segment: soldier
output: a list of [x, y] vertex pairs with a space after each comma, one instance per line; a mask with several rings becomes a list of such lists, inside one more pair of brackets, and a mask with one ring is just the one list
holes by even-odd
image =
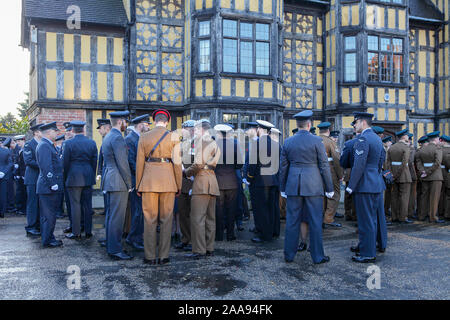
[[72, 121], [73, 131], [75, 136], [66, 143], [63, 152], [65, 185], [68, 190], [72, 217], [72, 232], [65, 237], [69, 239], [81, 239], [81, 215], [84, 214], [84, 229], [86, 238], [92, 237], [92, 186], [95, 185], [95, 175], [97, 167], [98, 150], [95, 142], [84, 135], [84, 128], [86, 123], [82, 121]]
[[39, 176], [39, 169], [36, 158], [36, 149], [42, 137], [42, 134], [39, 128], [43, 124], [38, 124], [31, 127], [30, 128], [33, 134], [33, 138], [24, 145], [23, 157], [26, 167], [24, 183], [27, 190], [27, 206], [26, 210], [27, 218], [27, 225], [25, 228], [27, 235], [34, 236], [40, 236], [40, 217], [39, 202], [36, 190], [37, 181]]
[[422, 181], [420, 178], [420, 173], [418, 169], [417, 163], [419, 154], [424, 146], [428, 145], [428, 137], [425, 135], [418, 139], [418, 142], [419, 146], [414, 158], [414, 162], [416, 171], [417, 181], [416, 192], [417, 202], [416, 219], [420, 219], [418, 218], [421, 217], [421, 213], [422, 205], [421, 200], [423, 196], [422, 187]]
[[429, 221], [433, 223], [443, 223], [444, 221], [439, 219], [437, 216], [438, 205], [443, 179], [441, 167], [442, 159], [442, 150], [438, 147], [440, 131], [436, 131], [428, 134], [429, 144], [423, 147], [417, 155], [418, 156], [417, 163], [417, 168], [420, 174], [420, 178], [422, 181], [422, 194], [421, 203], [422, 207], [420, 213], [419, 220], [423, 222], [426, 218], [426, 215], [429, 215]]
[[17, 186], [16, 203], [17, 213], [20, 215], [26, 215], [26, 204], [27, 200], [26, 193], [26, 188], [24, 182], [25, 173], [26, 167], [24, 161], [23, 154], [23, 150], [25, 142], [25, 135], [19, 135], [14, 137], [14, 138], [17, 143], [17, 148], [16, 146], [17, 154], [17, 161], [18, 167], [16, 171], [16, 182]]
[[7, 182], [7, 177], [11, 175], [14, 169], [14, 165], [12, 160], [12, 156], [8, 148], [6, 148], [3, 143], [0, 149], [0, 218], [4, 218], [4, 214], [6, 213], [7, 209]]
[[[72, 233], [72, 216], [70, 204], [70, 200], [67, 187], [66, 189], [65, 187], [63, 197], [64, 198], [63, 202], [65, 202], [66, 206], [67, 213], [69, 218], [70, 225], [62, 231], [65, 233]], [[68, 141], [74, 137], [73, 128], [70, 123], [71, 122], [66, 122], [63, 125], [65, 129], [64, 137], [65, 135], [64, 141], [61, 146], [61, 152], [63, 155], [64, 151], [64, 147], [67, 140]], [[84, 220], [84, 214], [82, 214], [81, 227], [83, 230]]]
[[336, 143], [330, 138], [330, 130], [331, 122], [323, 122], [318, 125], [319, 130], [319, 134], [325, 147], [330, 168], [333, 182], [334, 192], [333, 198], [325, 200], [324, 211], [324, 227], [328, 226], [335, 227], [343, 227], [340, 223], [335, 222], [335, 215], [337, 211], [339, 205], [340, 195], [340, 183], [343, 177], [343, 171], [341, 167], [339, 162], [340, 156]]
[[[97, 129], [102, 138], [103, 139], [111, 130], [111, 121], [108, 119], [97, 119], [98, 126]], [[104, 167], [104, 163], [103, 156], [101, 148], [100, 148], [98, 165], [97, 172], [97, 179], [96, 177], [97, 182], [101, 180]], [[107, 211], [107, 207], [106, 194], [107, 193], [102, 190], [104, 202], [104, 210], [101, 214], [101, 215], [105, 215]], [[106, 243], [106, 238], [105, 241], [101, 241]]]
[[219, 148], [210, 133], [211, 127], [209, 120], [204, 119], [198, 121], [195, 126], [194, 157], [194, 163], [184, 171], [188, 178], [193, 177], [191, 209], [190, 217], [191, 221], [192, 253], [187, 255], [187, 257], [195, 259], [203, 258], [214, 254], [214, 246], [216, 227], [216, 198], [221, 195], [214, 170], [220, 158], [221, 153]]
[[441, 150], [442, 150], [443, 158], [441, 165], [443, 178], [443, 182], [441, 190], [440, 201], [439, 199], [438, 213], [439, 219], [444, 219], [445, 215], [445, 212], [450, 209], [446, 207], [446, 188], [448, 176], [448, 171], [446, 168], [444, 161], [445, 158], [447, 153], [450, 153], [450, 148], [448, 143], [444, 140], [444, 136], [443, 136], [439, 138]]
[[445, 167], [446, 172], [444, 173], [443, 171], [445, 184], [443, 187], [445, 189], [444, 196], [445, 208], [443, 216], [448, 222], [450, 219], [450, 176], [449, 178], [450, 172], [450, 137], [444, 134], [441, 138], [443, 142], [443, 163]]
[[314, 137], [310, 132], [311, 125], [312, 111], [308, 110], [294, 115], [299, 129], [298, 133], [286, 140], [282, 149], [280, 173], [280, 189], [283, 197], [287, 197], [287, 210], [284, 253], [286, 263], [293, 262], [298, 248], [300, 229], [300, 223], [309, 225], [310, 239], [310, 251], [312, 259], [315, 264], [326, 263], [330, 261], [329, 257], [324, 255], [322, 239], [322, 229], [323, 215], [318, 213], [323, 212], [324, 192], [328, 199], [333, 197], [333, 187], [330, 169], [324, 145], [319, 137]]
[[36, 149], [36, 157], [39, 168], [39, 175], [36, 188], [39, 199], [39, 203], [41, 226], [41, 241], [43, 246], [49, 248], [59, 247], [63, 245], [62, 240], [55, 240], [54, 232], [60, 196], [64, 189], [63, 168], [63, 162], [54, 145], [59, 129], [58, 129], [55, 121], [41, 126], [42, 138]]
[[417, 178], [415, 164], [415, 160], [414, 162], [416, 151], [414, 147], [412, 137], [413, 139], [413, 133], [408, 133], [410, 148], [410, 154], [408, 166], [410, 171], [412, 181], [410, 189], [409, 203], [408, 208], [408, 218], [411, 219], [416, 219], [417, 217], [415, 213], [415, 209], [417, 193], [416, 192], [417, 182]]
[[[55, 147], [57, 150], [58, 154], [62, 159], [63, 155], [62, 153], [63, 151], [62, 145], [65, 139], [65, 135], [59, 135], [55, 140]], [[64, 193], [62, 193], [60, 197], [59, 202], [57, 214], [57, 218], [63, 218], [64, 216]]]
[[216, 213], [216, 241], [223, 241], [225, 228], [227, 231], [226, 237], [227, 241], [234, 241], [236, 238], [234, 230], [235, 226], [235, 216], [237, 208], [238, 181], [235, 172], [236, 169], [241, 169], [243, 165], [243, 161], [242, 154], [237, 141], [231, 135], [233, 130], [229, 125], [223, 124], [219, 124], [213, 128], [217, 132], [216, 141], [220, 151], [220, 159], [215, 169], [215, 173], [221, 195], [217, 198]]
[[[386, 217], [391, 215], [391, 199], [392, 183], [388, 183], [385, 179], [385, 185], [386, 189], [384, 193], [384, 209]], [[383, 147], [387, 155], [388, 151], [392, 144], [392, 136], [387, 136], [382, 139]], [[387, 172], [388, 171], [388, 167], [387, 158], [383, 165], [383, 170]], [[387, 224], [391, 224], [390, 220]]]
[[4, 178], [7, 182], [7, 191], [6, 195], [7, 203], [7, 212], [14, 213], [16, 212], [15, 205], [15, 189], [14, 176], [14, 172], [18, 167], [16, 158], [16, 154], [14, 151], [16, 144], [14, 140], [9, 137], [7, 137], [2, 145], [10, 152], [11, 156], [11, 160], [13, 164], [13, 170], [9, 171], [7, 176]]
[[[171, 118], [169, 111], [162, 109], [158, 109], [151, 115], [156, 126], [150, 131], [140, 137], [138, 149], [136, 168], [136, 184], [138, 191], [138, 196], [142, 196], [142, 201], [144, 217], [144, 246], [145, 256], [144, 263], [151, 265], [159, 264], [164, 265], [170, 263], [169, 254], [171, 242], [171, 235], [175, 197], [180, 194], [182, 186], [182, 166], [180, 156], [180, 137], [175, 133], [171, 133], [166, 129]], [[160, 224], [159, 243], [157, 240], [157, 231], [158, 219]], [[158, 262], [156, 259], [157, 255], [159, 258]]]
[[128, 111], [114, 112], [110, 113], [112, 128], [108, 135], [104, 138], [102, 146], [102, 151], [104, 162], [103, 178], [102, 180], [101, 189], [107, 193], [107, 203], [108, 211], [105, 222], [106, 232], [106, 245], [107, 251], [110, 257], [117, 260], [131, 260], [133, 257], [124, 251], [121, 243], [124, 223], [129, 193], [132, 191], [131, 173], [128, 161], [128, 154], [126, 144], [122, 134], [125, 130], [127, 125]]
[[[351, 167], [353, 166], [354, 156], [353, 147], [356, 142], [356, 138], [352, 138], [344, 143], [344, 147], [342, 151], [342, 154], [340, 158], [340, 165], [344, 170], [344, 177], [345, 187], [348, 187], [348, 183], [350, 179], [351, 171]], [[347, 221], [356, 221], [356, 212], [354, 206], [354, 202], [351, 194], [346, 192], [344, 195], [345, 219]], [[357, 134], [353, 133], [354, 137]], [[355, 124], [352, 122], [352, 126]]]
[[256, 156], [250, 154], [250, 159], [253, 157], [257, 160], [249, 163], [247, 178], [248, 182], [255, 187], [255, 195], [258, 202], [257, 211], [256, 215], [260, 218], [259, 227], [260, 234], [251, 240], [255, 243], [261, 243], [267, 241], [271, 241], [274, 237], [278, 239], [280, 232], [279, 199], [279, 182], [278, 177], [280, 156], [281, 152], [279, 144], [271, 139], [268, 133], [275, 125], [263, 120], [257, 120], [258, 127], [257, 131], [258, 137], [256, 141], [256, 147], [252, 147], [251, 153], [256, 153]]
[[398, 142], [390, 147], [387, 154], [387, 169], [392, 173], [394, 180], [391, 196], [393, 200], [392, 202], [391, 221], [393, 222], [408, 223], [412, 223], [412, 221], [408, 219], [408, 211], [410, 191], [410, 185], [412, 182], [409, 166], [410, 150], [408, 132], [409, 130], [405, 129], [395, 133], [398, 140]]
[[350, 249], [357, 254], [351, 258], [354, 262], [365, 263], [376, 261], [376, 246], [377, 238], [379, 238], [379, 251], [384, 252], [386, 245], [386, 230], [382, 193], [385, 188], [381, 173], [383, 164], [385, 160], [385, 154], [381, 140], [370, 127], [372, 122], [373, 114], [362, 112], [354, 112], [356, 133], [359, 135], [354, 146], [354, 160], [350, 180], [346, 191], [353, 194], [357, 216], [358, 224], [359, 245]]
[[143, 232], [144, 234], [144, 220], [142, 206], [142, 198], [137, 195], [136, 186], [136, 165], [137, 151], [140, 137], [144, 134], [149, 131], [150, 117], [148, 113], [131, 120], [133, 127], [132, 131], [125, 138], [128, 148], [128, 157], [132, 178], [132, 186], [134, 190], [130, 195], [130, 204], [131, 214], [130, 229], [126, 241], [130, 246], [139, 251], [144, 251]]
[[[180, 242], [174, 247], [179, 250], [192, 251], [191, 238], [190, 212], [191, 208], [191, 192], [193, 183], [192, 180], [187, 178], [184, 172], [183, 172], [181, 193], [178, 198], [178, 211], [177, 213], [179, 218], [182, 237]], [[182, 125], [181, 157], [182, 159], [183, 168], [187, 169], [194, 161], [193, 147], [195, 120], [187, 120]]]

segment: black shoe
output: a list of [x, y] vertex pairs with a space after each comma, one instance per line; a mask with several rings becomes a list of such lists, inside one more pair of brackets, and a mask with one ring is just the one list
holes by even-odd
[[408, 219], [407, 219], [403, 221], [400, 221], [401, 224], [409, 224], [414, 222]]
[[384, 253], [386, 250], [386, 248], [379, 248], [377, 245], [377, 251], [380, 253]]
[[390, 221], [386, 221], [386, 226], [391, 226], [392, 224], [392, 222]]
[[168, 258], [164, 258], [166, 259], [159, 259], [158, 262], [159, 265], [166, 265], [170, 263], [170, 259]]
[[126, 243], [138, 251], [142, 252], [143, 250], [144, 252], [144, 246], [139, 244], [140, 243], [133, 242], [126, 240]]
[[196, 253], [189, 253], [191, 254], [186, 254], [185, 257], [188, 258], [194, 259], [196, 260], [201, 259], [206, 257], [206, 253], [205, 255]]
[[64, 229], [63, 232], [64, 233], [72, 233], [72, 228], [70, 227], [68, 227]]
[[104, 242], [99, 242], [100, 246], [104, 248], [106, 247], [106, 241]]
[[144, 264], [152, 265], [156, 265], [157, 264], [157, 260], [156, 259], [148, 260], [144, 258], [143, 263], [144, 261]]
[[191, 244], [187, 244], [183, 249], [183, 251], [189, 251], [187, 252], [192, 251], [192, 245]]
[[229, 242], [237, 240], [236, 236], [233, 236], [229, 238], [227, 236], [227, 241]]
[[123, 252], [120, 252], [116, 254], [109, 254], [110, 257], [115, 260], [132, 260], [133, 258], [133, 257]]
[[334, 227], [339, 228], [343, 226], [339, 223], [333, 222], [331, 223], [323, 223], [323, 228], [330, 227]]
[[292, 263], [293, 261], [294, 260], [290, 260], [285, 258], [285, 262], [288, 263]]
[[214, 251], [207, 251], [206, 254], [207, 257], [212, 256], [214, 256]]
[[65, 236], [67, 239], [76, 240], [81, 240], [82, 238], [80, 233], [80, 235], [76, 235], [72, 233], [70, 233]]
[[399, 223], [400, 221], [396, 219], [395, 220], [391, 220], [392, 223]]
[[27, 231], [26, 232], [27, 236], [36, 236], [36, 237], [41, 235], [41, 233], [39, 231], [35, 230], [29, 230]]
[[86, 233], [85, 236], [86, 239], [89, 239], [93, 237], [93, 234], [91, 233]]
[[313, 264], [321, 264], [328, 263], [330, 260], [329, 256], [324, 256], [324, 258], [319, 262]]
[[57, 240], [53, 241], [43, 246], [45, 248], [55, 248], [63, 246], [63, 242], [60, 240]]
[[436, 223], [440, 224], [445, 223], [445, 221], [440, 219], [436, 220], [432, 223]]
[[23, 216], [27, 214], [21, 211], [17, 211], [16, 214], [19, 215]]
[[358, 253], [360, 251], [359, 246], [351, 246], [350, 249], [351, 252]]
[[307, 244], [303, 242], [302, 241], [298, 247], [297, 251], [300, 252], [307, 250]]
[[335, 214], [335, 218], [342, 218], [345, 216], [343, 214], [337, 213]]
[[256, 237], [250, 240], [255, 243], [262, 243], [265, 241], [259, 238], [260, 237]]
[[179, 250], [183, 250], [188, 244], [186, 244], [182, 242], [179, 243], [175, 245], [175, 249]]
[[244, 231], [244, 227], [242, 225], [238, 225], [240, 226], [237, 226], [237, 230], [240, 231]]
[[364, 257], [357, 255], [356, 255], [352, 257], [352, 261], [360, 263], [369, 263], [374, 262], [376, 261], [376, 257]]

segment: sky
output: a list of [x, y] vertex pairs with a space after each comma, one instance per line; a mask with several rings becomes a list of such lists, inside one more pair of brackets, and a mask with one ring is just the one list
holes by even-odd
[[21, 21], [21, 0], [14, 0], [10, 1], [2, 1], [2, 10], [0, 10], [0, 30], [2, 45], [0, 48], [0, 94], [1, 96], [0, 117], [10, 112], [17, 115], [16, 109], [19, 102], [23, 102], [25, 98], [24, 92], [29, 92], [29, 51], [20, 47]]

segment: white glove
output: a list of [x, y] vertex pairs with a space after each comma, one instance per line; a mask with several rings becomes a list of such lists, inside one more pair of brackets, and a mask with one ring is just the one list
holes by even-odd
[[281, 197], [286, 198], [287, 198], [287, 196], [285, 192], [281, 192]]
[[250, 183], [246, 180], [248, 179], [244, 178], [243, 181], [246, 185], [250, 185]]
[[14, 166], [15, 169], [18, 169], [19, 167], [18, 163], [17, 165], [16, 163]]
[[101, 177], [101, 175], [98, 175], [96, 178], [97, 181], [100, 181]]
[[192, 189], [190, 189], [189, 192], [189, 196], [192, 196]]
[[333, 198], [334, 194], [334, 190], [333, 192], [325, 193], [326, 197], [330, 199]]
[[127, 191], [130, 193], [134, 191], [134, 188], [132, 188]]
[[0, 172], [0, 179], [3, 179], [5, 175], [3, 172]]
[[189, 179], [192, 181], [194, 181], [194, 176], [191, 176]]
[[56, 191], [60, 190], [59, 189], [59, 186], [56, 184], [52, 186], [51, 189], [51, 190]]
[[350, 194], [354, 191], [348, 187], [346, 189], [346, 193], [347, 192]]

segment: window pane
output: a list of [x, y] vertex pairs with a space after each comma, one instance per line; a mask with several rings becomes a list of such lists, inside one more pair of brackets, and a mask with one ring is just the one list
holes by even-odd
[[402, 53], [403, 51], [403, 43], [402, 39], [400, 39], [394, 38], [393, 41], [393, 51], [397, 53]]
[[233, 20], [224, 20], [223, 23], [223, 35], [226, 37], [237, 37], [237, 22]]
[[378, 50], [378, 37], [374, 36], [368, 36], [368, 49], [371, 50]]
[[199, 23], [199, 36], [209, 36], [210, 34], [210, 22], [208, 21], [202, 21], [200, 22]]
[[269, 43], [257, 42], [256, 43], [256, 74], [268, 75], [269, 73], [270, 60], [269, 59]]
[[224, 39], [223, 42], [223, 68], [224, 72], [237, 72], [237, 40], [228, 39]]
[[352, 50], [356, 49], [356, 38], [354, 37], [345, 37], [345, 50]]
[[393, 77], [393, 82], [396, 83], [403, 83], [403, 56], [399, 55], [394, 55], [393, 66], [394, 64]]
[[379, 80], [386, 82], [390, 82], [391, 80], [390, 72], [391, 64], [391, 55], [389, 54], [380, 54], [381, 74], [381, 79]]
[[200, 44], [200, 54], [199, 59], [200, 57], [199, 66], [199, 71], [202, 72], [210, 71], [210, 40], [201, 40], [199, 44]]
[[237, 114], [223, 114], [223, 123], [236, 124], [238, 123], [238, 119]]
[[345, 54], [345, 81], [349, 82], [350, 81], [356, 81], [356, 54], [354, 53], [350, 53], [352, 54]]
[[393, 2], [399, 4], [403, 4], [403, 0], [393, 0]]
[[256, 39], [259, 40], [269, 40], [269, 25], [267, 24], [256, 24]]
[[253, 24], [249, 23], [240, 23], [240, 37], [243, 38], [253, 38]]
[[378, 54], [369, 52], [368, 55], [368, 80], [371, 81], [378, 81]]
[[242, 41], [240, 47], [240, 72], [243, 73], [253, 73], [253, 43], [251, 42], [246, 42]]
[[381, 50], [384, 51], [392, 51], [392, 50], [391, 43], [390, 45], [391, 39], [389, 38], [381, 38]]

